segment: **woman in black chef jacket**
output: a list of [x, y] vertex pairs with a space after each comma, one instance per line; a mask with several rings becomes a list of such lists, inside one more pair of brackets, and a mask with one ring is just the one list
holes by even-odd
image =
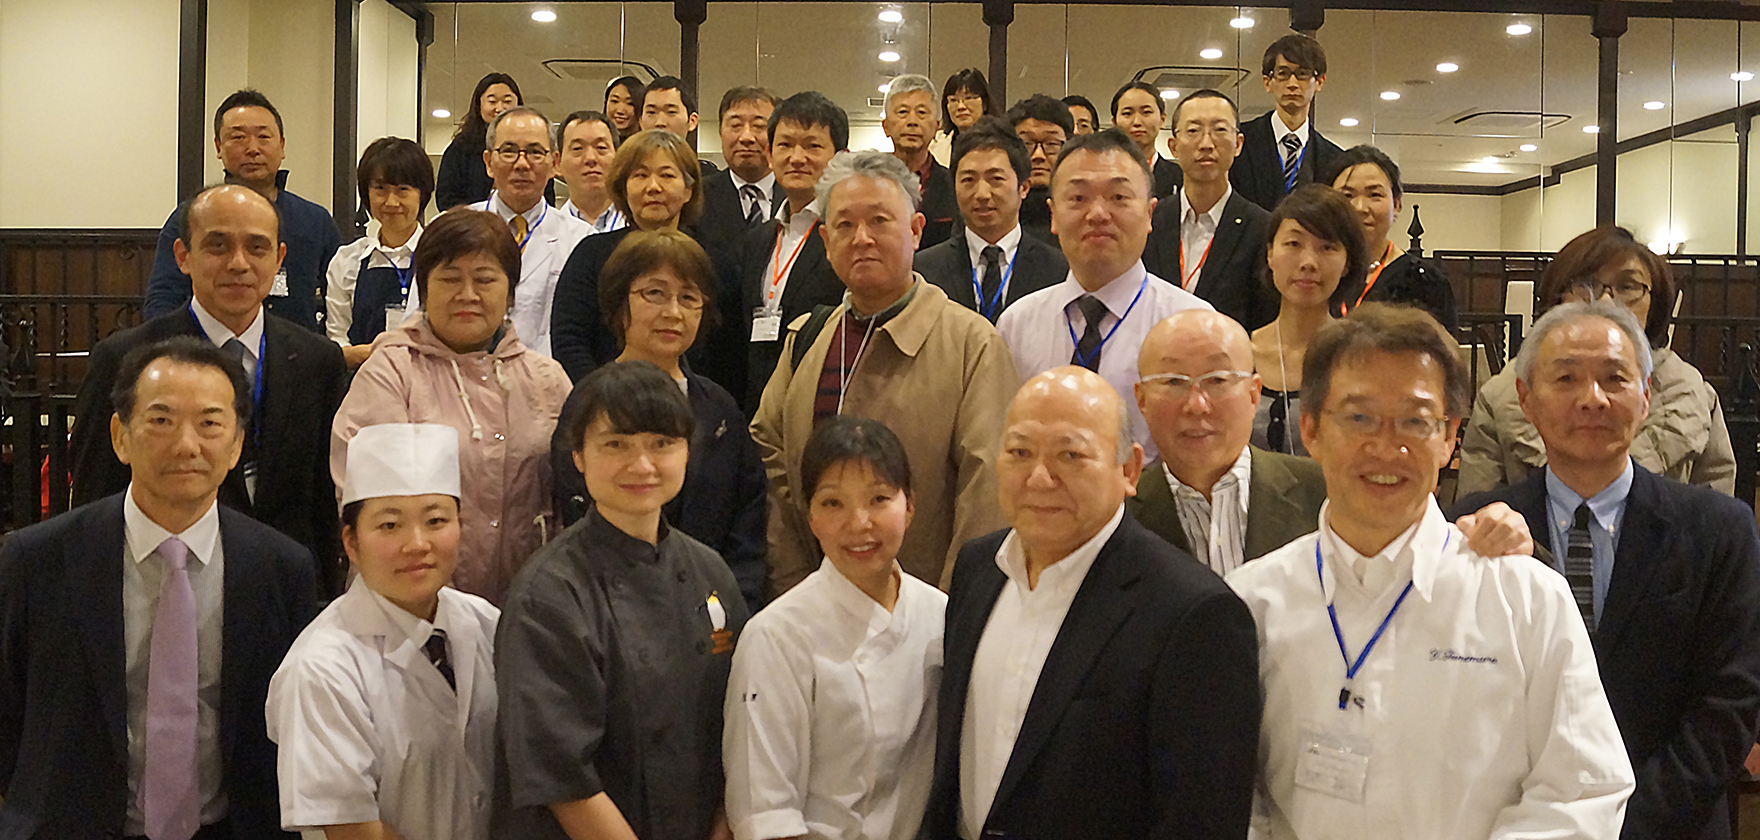
[[1452, 332], [1458, 325], [1453, 289], [1437, 265], [1402, 250], [1389, 239], [1390, 230], [1403, 208], [1403, 191], [1398, 166], [1383, 152], [1374, 146], [1358, 145], [1337, 156], [1326, 182], [1344, 194], [1357, 214], [1368, 249], [1370, 262], [1363, 280], [1340, 290], [1338, 316], [1363, 303], [1372, 301], [1411, 304], [1424, 309]]

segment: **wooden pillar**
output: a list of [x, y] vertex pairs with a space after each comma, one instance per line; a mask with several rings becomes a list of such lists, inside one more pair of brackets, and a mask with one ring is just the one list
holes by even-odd
[[989, 69], [987, 79], [992, 97], [999, 107], [1005, 109], [1010, 106], [1006, 91], [1008, 79], [1008, 28], [1014, 19], [1014, 0], [983, 0], [982, 9], [983, 21], [989, 28]]
[[177, 201], [181, 202], [193, 197], [203, 186], [206, 159], [211, 149], [205, 97], [207, 64], [206, 57], [206, 43], [208, 8], [207, 0], [180, 0], [178, 106]]
[[346, 242], [362, 234], [356, 222], [358, 198], [355, 180], [357, 134], [358, 130], [360, 13], [359, 0], [337, 0], [335, 7], [335, 45], [333, 87], [333, 163], [332, 216]]
[[[701, 120], [710, 107], [709, 102], [699, 84], [700, 27], [706, 20], [706, 0], [674, 0], [675, 18], [680, 25], [680, 43], [679, 76], [684, 82], [686, 87], [697, 100]], [[697, 131], [693, 131], [686, 140], [694, 150], [697, 145]]]
[[1617, 203], [1617, 140], [1619, 40], [1627, 28], [1626, 11], [1622, 0], [1605, 0], [1597, 6], [1593, 22], [1593, 33], [1599, 43], [1599, 60], [1597, 94], [1597, 124], [1599, 128], [1596, 146], [1597, 181], [1596, 186], [1596, 222], [1597, 226], [1614, 223]]

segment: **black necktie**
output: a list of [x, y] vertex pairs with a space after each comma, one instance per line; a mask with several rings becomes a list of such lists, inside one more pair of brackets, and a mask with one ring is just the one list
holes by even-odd
[[749, 208], [746, 214], [746, 224], [750, 227], [755, 227], [763, 221], [763, 215], [761, 211], [762, 192], [756, 185], [748, 184], [739, 188], [742, 198]]
[[424, 646], [424, 652], [445, 679], [450, 687], [456, 692], [456, 685], [455, 674], [449, 659], [446, 635], [443, 630], [435, 629]]
[[1586, 627], [1592, 634], [1596, 627], [1593, 605], [1593, 544], [1590, 530], [1591, 512], [1587, 504], [1583, 503], [1577, 508], [1573, 524], [1567, 533], [1567, 549], [1564, 564], [1565, 576], [1581, 612]]
[[978, 310], [994, 323], [999, 313], [1000, 305], [992, 303], [1002, 285], [1002, 273], [1001, 262], [1002, 250], [999, 246], [991, 245], [982, 249], [981, 255], [984, 271], [981, 287], [981, 298], [978, 302]]
[[1084, 316], [1086, 324], [1083, 334], [1078, 342], [1071, 362], [1097, 373], [1100, 363], [1100, 353], [1103, 342], [1100, 326], [1103, 316], [1107, 310], [1104, 303], [1091, 295], [1085, 295], [1077, 299], [1077, 304]]
[[1301, 138], [1292, 132], [1284, 136], [1282, 143], [1285, 149], [1283, 175], [1286, 193], [1293, 191], [1297, 178], [1297, 172], [1301, 159], [1300, 152], [1302, 144]]

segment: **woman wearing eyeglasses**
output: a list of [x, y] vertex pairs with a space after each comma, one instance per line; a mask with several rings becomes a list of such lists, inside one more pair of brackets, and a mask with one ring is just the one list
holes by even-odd
[[[1645, 326], [1653, 354], [1649, 413], [1629, 451], [1634, 461], [1647, 470], [1686, 483], [1707, 485], [1727, 494], [1734, 494], [1736, 463], [1717, 392], [1693, 366], [1667, 347], [1676, 291], [1667, 262], [1636, 241], [1628, 230], [1609, 224], [1579, 235], [1559, 250], [1542, 275], [1539, 299], [1545, 309], [1568, 300], [1585, 301], [1607, 294], [1629, 308]], [[1478, 395], [1462, 444], [1458, 492], [1460, 496], [1522, 481], [1528, 471], [1546, 465], [1545, 445], [1520, 408], [1513, 364], [1486, 382]]]
[[[714, 270], [702, 246], [686, 235], [673, 229], [628, 234], [609, 257], [599, 278], [598, 308], [621, 349], [614, 361], [648, 361], [667, 374], [688, 399], [694, 419], [683, 489], [664, 509], [668, 522], [716, 551], [731, 568], [749, 605], [759, 606], [764, 591], [766, 538], [766, 477], [758, 450], [749, 433], [749, 422], [731, 395], [717, 383], [689, 369], [683, 357], [701, 335], [712, 331], [718, 319]], [[565, 405], [551, 445], [551, 465], [555, 478], [554, 503], [564, 527], [582, 518], [593, 501], [572, 456], [579, 443], [564, 433], [586, 396], [586, 389], [577, 385]]]
[[1452, 333], [1459, 326], [1453, 289], [1436, 264], [1402, 250], [1389, 239], [1390, 228], [1403, 210], [1403, 189], [1397, 165], [1379, 148], [1361, 144], [1346, 151], [1336, 158], [1325, 180], [1344, 195], [1354, 209], [1362, 227], [1371, 261], [1363, 281], [1342, 289], [1340, 316], [1366, 302], [1405, 303], [1423, 308]]
[[969, 128], [982, 116], [1001, 116], [1001, 110], [993, 100], [983, 73], [978, 68], [966, 68], [952, 74], [943, 85], [941, 130], [931, 142], [930, 151], [935, 160], [944, 166], [949, 166], [952, 142], [962, 130]]

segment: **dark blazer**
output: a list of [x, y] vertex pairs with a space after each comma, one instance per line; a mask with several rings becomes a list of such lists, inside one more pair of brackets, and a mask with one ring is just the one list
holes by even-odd
[[[756, 611], [764, 601], [767, 545], [767, 478], [757, 446], [750, 435], [748, 419], [726, 391], [704, 376], [685, 370], [694, 422], [684, 483], [678, 495], [663, 507], [667, 521], [715, 551], [733, 572], [749, 607]], [[578, 444], [568, 434], [586, 391], [576, 386], [562, 408], [551, 445], [553, 501], [565, 527], [583, 518], [591, 502], [583, 476], [571, 457]]]
[[1183, 172], [1175, 161], [1162, 157], [1158, 153], [1153, 160], [1154, 189], [1153, 196], [1164, 200], [1172, 196], [1179, 188], [1183, 181]]
[[615, 359], [621, 351], [618, 340], [603, 322], [598, 305], [598, 281], [606, 260], [625, 237], [637, 229], [632, 225], [612, 231], [590, 235], [580, 241], [560, 271], [553, 295], [551, 309], [551, 356], [562, 364], [572, 381], [578, 382], [594, 369]]
[[1019, 217], [1019, 221], [1026, 234], [1047, 244], [1061, 253], [1061, 242], [1051, 230], [1050, 192], [1048, 186], [1032, 186], [1022, 204]]
[[[982, 834], [987, 838], [1242, 838], [1248, 829], [1262, 709], [1255, 624], [1247, 609], [1222, 580], [1126, 516], [1099, 553], [1075, 597], [1042, 670]], [[933, 782], [921, 837], [936, 840], [955, 839], [960, 815], [961, 740], [974, 659], [994, 604], [1008, 581], [994, 559], [1007, 530], [973, 540], [961, 550], [950, 586]]]
[[[963, 232], [933, 247], [918, 251], [914, 260], [914, 267], [925, 279], [941, 288], [953, 300], [970, 309], [979, 310], [973, 287], [974, 268], [965, 236]], [[1068, 274], [1068, 264], [1060, 250], [1022, 232], [1012, 269], [1005, 264], [1004, 269], [1008, 274], [1008, 287], [1003, 304], [994, 315], [999, 317], [1001, 312], [1024, 296], [1064, 281]]]
[[948, 240], [960, 226], [960, 215], [952, 172], [930, 156], [928, 176], [920, 186], [921, 198], [919, 210], [925, 217], [925, 226], [918, 247], [919, 252]]
[[[696, 238], [707, 250], [735, 253], [742, 247], [746, 234], [753, 227], [747, 225], [743, 205], [728, 169], [705, 176], [703, 191], [704, 201], [701, 215], [696, 224]], [[781, 207], [787, 199], [781, 185], [773, 183], [769, 199], [772, 210]]]
[[[1245, 145], [1230, 168], [1230, 180], [1236, 191], [1269, 212], [1287, 194], [1283, 180], [1283, 156], [1277, 148], [1271, 120], [1278, 118], [1273, 110], [1241, 125]], [[1330, 170], [1333, 161], [1343, 150], [1323, 136], [1314, 125], [1310, 125], [1307, 149], [1297, 173], [1297, 185], [1318, 181]]]
[[741, 339], [739, 346], [744, 348], [747, 362], [744, 381], [727, 389], [736, 396], [747, 416], [754, 416], [763, 390], [780, 359], [788, 324], [820, 305], [835, 306], [841, 302], [845, 287], [828, 260], [822, 236], [823, 225], [817, 225], [808, 233], [789, 275], [780, 300], [782, 330], [777, 341], [758, 342], [750, 341], [754, 311], [763, 305], [764, 286], [770, 282], [769, 268], [782, 223], [774, 220], [748, 233], [743, 248], [738, 275], [740, 282], [740, 303], [729, 322], [736, 326], [728, 335]]
[[[122, 495], [117, 494], [16, 532], [0, 551], [0, 768], [0, 840], [114, 840], [122, 835], [127, 806], [128, 770], [123, 602], [124, 524]], [[291, 643], [316, 610], [311, 554], [287, 537], [222, 505], [218, 513], [224, 558], [221, 703], [218, 723], [231, 836], [240, 840], [295, 836], [281, 833], [275, 745], [267, 738], [264, 711], [270, 679]]]
[[[246, 492], [243, 463], [229, 474], [220, 489], [220, 503], [272, 527], [304, 546], [318, 560], [317, 576], [327, 595], [341, 594], [344, 580], [337, 499], [328, 464], [332, 420], [351, 379], [338, 345], [282, 319], [268, 316], [265, 320], [263, 404], [245, 431], [254, 436], [258, 472], [254, 503]], [[206, 338], [188, 309], [180, 309], [106, 338], [93, 348], [76, 404], [76, 419], [71, 437], [73, 504], [82, 505], [124, 490], [131, 480], [130, 470], [117, 459], [110, 439], [111, 393], [122, 358], [136, 346], [184, 335]]]
[[[1415, 257], [1409, 253], [1403, 253], [1383, 268], [1373, 287], [1369, 289], [1363, 302], [1379, 302], [1414, 305], [1424, 309], [1452, 332], [1458, 327], [1457, 307], [1452, 286], [1438, 265], [1428, 260]], [[1338, 298], [1353, 306], [1363, 293], [1366, 279], [1342, 290]]]
[[[1264, 451], [1255, 447], [1252, 451], [1246, 536], [1243, 555], [1245, 560], [1257, 559], [1317, 530], [1319, 509], [1326, 498], [1325, 480], [1319, 465], [1308, 458]], [[1190, 543], [1181, 526], [1173, 494], [1161, 462], [1157, 460], [1144, 468], [1134, 497], [1127, 499], [1127, 510], [1141, 524], [1184, 552], [1190, 552]]]
[[[1725, 794], [1755, 742], [1757, 717], [1760, 713], [1760, 539], [1753, 512], [1740, 502], [1704, 487], [1681, 484], [1634, 466], [1633, 483], [1626, 503], [1610, 586], [1592, 641], [1601, 679], [1636, 773], [1637, 787], [1627, 807], [1621, 838], [1697, 838], [1723, 840], [1732, 836]], [[1470, 513], [1494, 501], [1504, 501], [1526, 519], [1536, 544], [1550, 548], [1545, 470], [1535, 470], [1521, 483], [1473, 495], [1456, 503], [1449, 517]]]
[[[1280, 296], [1264, 282], [1269, 213], [1245, 198], [1238, 190], [1230, 192], [1208, 254], [1190, 258], [1203, 260], [1194, 293], [1251, 331], [1275, 320], [1280, 307]], [[1143, 262], [1150, 272], [1176, 285], [1182, 285], [1181, 268], [1182, 241], [1180, 200], [1175, 194], [1160, 201], [1152, 215], [1152, 229], [1145, 246]]]

